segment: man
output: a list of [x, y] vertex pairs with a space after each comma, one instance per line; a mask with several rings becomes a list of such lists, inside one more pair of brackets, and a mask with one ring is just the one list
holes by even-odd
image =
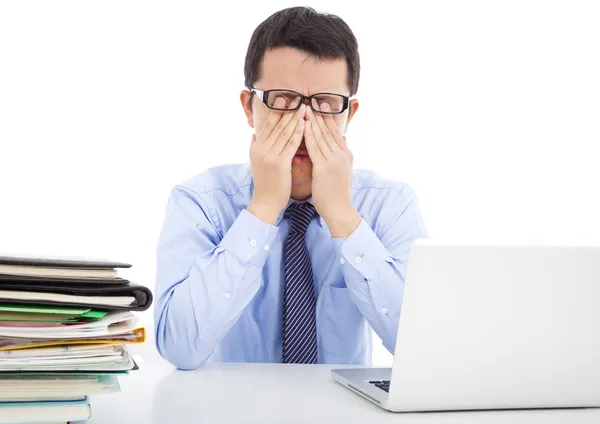
[[169, 199], [164, 226], [157, 250], [157, 276], [155, 314], [156, 345], [160, 354], [179, 369], [194, 369], [209, 361], [362, 364], [371, 363], [371, 327], [393, 354], [401, 305], [407, 256], [413, 240], [427, 236], [414, 192], [408, 185], [386, 180], [369, 171], [352, 171], [352, 156], [344, 134], [360, 103], [351, 97], [357, 92], [360, 66], [356, 39], [347, 24], [337, 16], [318, 13], [311, 8], [295, 7], [275, 13], [257, 27], [249, 43], [245, 66], [246, 88], [240, 97], [249, 125], [256, 131], [250, 146], [250, 165], [229, 165], [211, 169], [174, 188]]

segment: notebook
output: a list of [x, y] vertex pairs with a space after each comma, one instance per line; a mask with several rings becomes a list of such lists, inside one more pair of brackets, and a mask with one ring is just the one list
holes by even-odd
[[134, 368], [134, 362], [127, 348], [121, 345], [82, 345], [68, 349], [64, 346], [17, 350], [0, 352], [0, 372], [33, 371], [43, 372], [50, 371], [81, 371], [94, 372], [117, 371], [128, 371]]
[[117, 278], [117, 268], [130, 268], [131, 264], [120, 262], [80, 257], [37, 256], [15, 255], [0, 255], [0, 275], [17, 277], [36, 278], [87, 279], [94, 279], [113, 280]]
[[39, 266], [46, 267], [89, 268], [107, 269], [120, 268], [130, 268], [131, 264], [113, 261], [71, 256], [49, 256], [5, 255], [0, 255], [0, 264], [5, 265]]
[[111, 306], [124, 307], [131, 306], [136, 300], [135, 296], [81, 296], [57, 293], [24, 291], [0, 290], [0, 298], [4, 301], [35, 301], [43, 304], [44, 302], [62, 304], [68, 303], [73, 304], [82, 304], [104, 306]]
[[8, 304], [2, 303], [4, 304], [0, 304], [0, 311], [4, 312], [25, 313], [52, 314], [68, 315], [77, 316], [84, 314], [90, 311], [90, 308], [68, 307], [47, 306], [25, 305], [18, 305]]
[[118, 312], [114, 311], [107, 314], [102, 318], [91, 322], [86, 322], [68, 323], [56, 325], [32, 326], [28, 323], [10, 323], [10, 325], [0, 325], [0, 336], [9, 337], [35, 339], [39, 338], [56, 339], [68, 338], [72, 339], [123, 334], [142, 326], [140, 318], [127, 311]]
[[146, 336], [145, 328], [141, 327], [124, 333], [101, 336], [89, 337], [77, 339], [68, 338], [50, 339], [44, 338], [32, 339], [16, 337], [4, 337], [0, 336], [0, 351], [41, 347], [63, 345], [96, 344], [140, 344], [145, 342]]
[[86, 396], [80, 400], [53, 402], [0, 402], [0, 422], [5, 423], [16, 423], [25, 424], [30, 423], [43, 424], [43, 422], [53, 423], [86, 420], [91, 417], [91, 410], [88, 397]]
[[124, 285], [129, 283], [130, 281], [121, 277], [107, 279], [101, 278], [86, 278], [64, 277], [33, 276], [13, 275], [4, 275], [0, 274], [0, 283], [4, 282], [24, 284], [23, 285], [49, 284], [57, 286], [61, 285], [66, 286], [70, 286], [75, 284], [80, 285]]
[[98, 375], [94, 374], [82, 375], [72, 375], [67, 373], [60, 375], [53, 375], [49, 376], [42, 373], [31, 374], [27, 373], [12, 374], [8, 375], [0, 375], [0, 398], [9, 402], [22, 402], [42, 400], [70, 400], [80, 398], [87, 395], [105, 394], [119, 392], [120, 388], [117, 375]]
[[0, 264], [0, 274], [17, 276], [61, 278], [113, 279], [117, 277], [117, 271], [114, 269], [77, 268], [64, 268], [54, 267], [32, 266], [8, 265]]
[[63, 284], [54, 284], [50, 282], [39, 282], [34, 284], [15, 281], [0, 280], [0, 304], [4, 303], [41, 306], [61, 306], [108, 310], [135, 310], [140, 311], [148, 309], [151, 305], [153, 298], [152, 293], [149, 288], [136, 284], [121, 284], [117, 285], [107, 284], [84, 285], [80, 284], [67, 285]]
[[2, 311], [0, 304], [0, 322], [4, 323], [9, 321], [20, 322], [44, 323], [59, 322], [65, 323], [68, 322], [76, 322], [82, 320], [91, 320], [98, 319], [106, 315], [107, 312], [103, 311], [89, 311], [85, 313], [77, 315], [69, 314], [45, 313], [18, 312]]

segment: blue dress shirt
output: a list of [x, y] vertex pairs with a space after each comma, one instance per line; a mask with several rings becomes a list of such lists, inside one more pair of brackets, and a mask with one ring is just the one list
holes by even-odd
[[[157, 349], [164, 358], [180, 369], [194, 369], [209, 361], [238, 362], [282, 362], [282, 316], [284, 279], [283, 250], [289, 229], [289, 220], [282, 212], [275, 226], [264, 223], [246, 210], [253, 194], [253, 184], [247, 163], [213, 168], [175, 187], [169, 197], [164, 224], [157, 248], [157, 277], [155, 295], [155, 332]], [[378, 334], [387, 350], [393, 353], [401, 308], [406, 266], [410, 246], [417, 238], [428, 237], [414, 191], [409, 185], [384, 179], [370, 171], [355, 170], [351, 191], [352, 201], [362, 217], [361, 223], [347, 239], [333, 239], [324, 220], [317, 216], [309, 224], [306, 240], [311, 260], [315, 284], [318, 355], [319, 363], [371, 365], [371, 328]]]

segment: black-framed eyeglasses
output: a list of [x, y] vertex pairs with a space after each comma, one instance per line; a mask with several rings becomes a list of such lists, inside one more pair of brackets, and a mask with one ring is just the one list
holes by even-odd
[[[348, 107], [350, 97], [334, 93], [316, 93], [310, 96], [305, 96], [292, 90], [279, 89], [263, 90], [252, 88], [250, 92], [256, 94], [269, 109], [285, 111], [293, 111], [298, 109], [304, 100], [308, 100], [311, 107], [314, 112], [325, 114], [342, 114]], [[275, 107], [275, 102], [279, 97], [283, 97], [286, 102], [286, 106], [279, 108]], [[325, 111], [321, 110], [321, 105], [326, 103], [330, 106], [330, 111]]]

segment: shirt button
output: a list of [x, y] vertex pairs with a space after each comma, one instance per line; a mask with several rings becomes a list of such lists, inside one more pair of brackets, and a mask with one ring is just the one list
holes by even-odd
[[339, 262], [341, 263], [339, 264], [343, 264], [342, 265], [346, 263], [346, 260], [344, 258], [340, 258]]
[[382, 308], [381, 311], [382, 314], [387, 315], [388, 311], [387, 308]]
[[253, 247], [255, 247], [257, 243], [256, 244], [256, 240], [250, 240], [249, 245]]
[[265, 252], [268, 252], [270, 248], [268, 245], [264, 245], [263, 249], [264, 249]]
[[359, 256], [355, 257], [355, 262], [358, 264], [360, 264], [362, 260], [363, 259]]
[[229, 300], [231, 297], [231, 295], [228, 291], [227, 294], [226, 292], [224, 296], [225, 298], [225, 299]]

